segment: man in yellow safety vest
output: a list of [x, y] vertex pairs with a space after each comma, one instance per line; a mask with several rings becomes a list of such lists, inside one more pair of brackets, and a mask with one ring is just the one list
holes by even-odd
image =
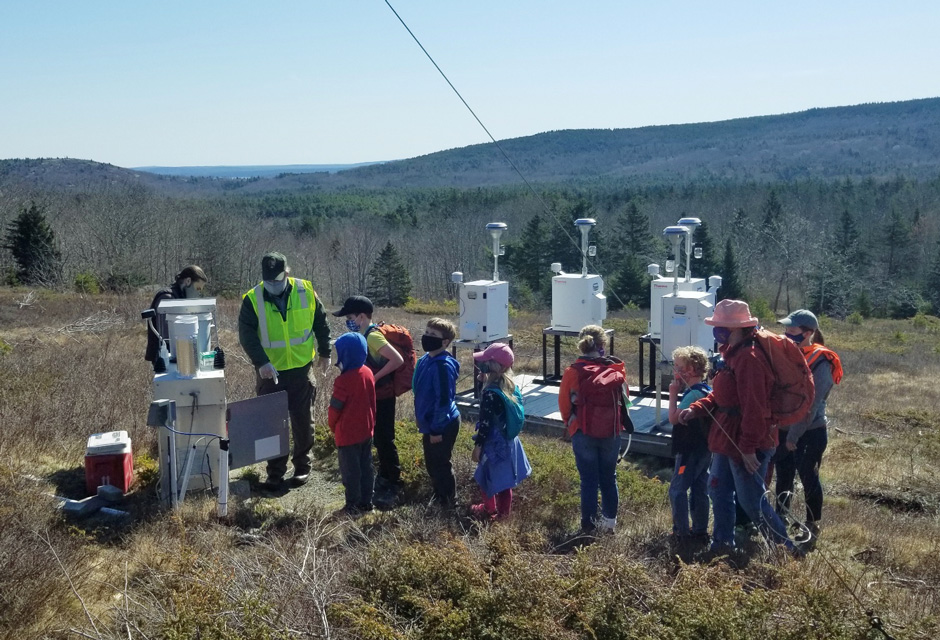
[[[293, 444], [291, 486], [301, 486], [307, 482], [311, 467], [311, 450], [314, 442], [312, 413], [316, 389], [308, 376], [315, 353], [321, 371], [327, 371], [330, 363], [330, 332], [325, 310], [310, 281], [289, 277], [290, 270], [282, 253], [272, 252], [262, 257], [262, 282], [244, 294], [238, 321], [240, 343], [256, 370], [256, 390], [258, 396], [281, 391], [287, 391]], [[284, 488], [288, 455], [267, 461], [267, 480], [261, 486], [273, 492]]]

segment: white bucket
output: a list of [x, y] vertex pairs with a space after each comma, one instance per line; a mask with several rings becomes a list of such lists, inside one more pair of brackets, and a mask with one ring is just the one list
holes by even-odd
[[176, 359], [178, 374], [185, 376], [191, 376], [195, 375], [197, 368], [196, 346], [198, 335], [198, 317], [194, 315], [180, 315], [175, 317], [169, 328], [172, 354]]

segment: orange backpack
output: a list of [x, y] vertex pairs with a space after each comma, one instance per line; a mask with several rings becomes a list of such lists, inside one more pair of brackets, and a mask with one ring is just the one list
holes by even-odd
[[801, 349], [788, 338], [760, 328], [754, 333], [753, 342], [766, 358], [774, 375], [774, 382], [771, 392], [770, 407], [773, 423], [778, 426], [789, 426], [797, 423], [806, 417], [814, 401], [814, 383], [812, 375]]
[[[384, 399], [401, 396], [412, 389], [412, 382], [417, 359], [411, 334], [404, 326], [380, 322], [366, 332], [366, 337], [373, 330], [379, 330], [393, 348], [397, 350], [404, 360], [403, 365], [390, 374], [391, 384], [380, 384], [376, 386], [376, 399]], [[368, 366], [375, 372], [381, 369], [370, 356], [367, 361]]]

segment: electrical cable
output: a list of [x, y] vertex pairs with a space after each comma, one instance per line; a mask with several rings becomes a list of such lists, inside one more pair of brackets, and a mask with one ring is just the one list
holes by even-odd
[[[551, 210], [541, 196], [535, 189], [496, 139], [470, 106], [424, 46], [388, 0], [384, 0], [385, 3], [446, 82], [483, 130], [527, 188], [540, 204], [545, 214], [552, 220], [581, 254], [581, 244], [572, 236]], [[609, 287], [610, 292], [622, 306], [627, 306], [613, 288]], [[591, 266], [592, 270], [598, 271], [589, 256], [582, 254], [585, 261]]]

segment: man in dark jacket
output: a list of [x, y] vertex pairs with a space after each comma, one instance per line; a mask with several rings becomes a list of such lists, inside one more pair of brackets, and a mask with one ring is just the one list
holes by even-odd
[[[284, 254], [272, 252], [262, 258], [262, 282], [244, 294], [238, 321], [239, 341], [256, 370], [256, 386], [257, 396], [286, 390], [293, 440], [293, 487], [307, 483], [311, 465], [310, 451], [313, 445], [313, 407], [316, 391], [309, 374], [314, 355], [318, 355], [318, 366], [323, 373], [328, 370], [331, 355], [330, 332], [325, 310], [310, 281], [290, 277]], [[268, 461], [265, 488], [275, 490], [282, 488], [287, 467], [288, 455]]]
[[[199, 266], [189, 265], [184, 268], [176, 275], [174, 283], [158, 291], [149, 307], [156, 311], [161, 301], [169, 299], [196, 298], [200, 296], [204, 286], [209, 282], [205, 273]], [[152, 363], [159, 357], [160, 342], [155, 334], [148, 329], [148, 338], [145, 356], [146, 360]], [[169, 340], [168, 329], [165, 315], [157, 314], [153, 321], [155, 327], [165, 341]]]

